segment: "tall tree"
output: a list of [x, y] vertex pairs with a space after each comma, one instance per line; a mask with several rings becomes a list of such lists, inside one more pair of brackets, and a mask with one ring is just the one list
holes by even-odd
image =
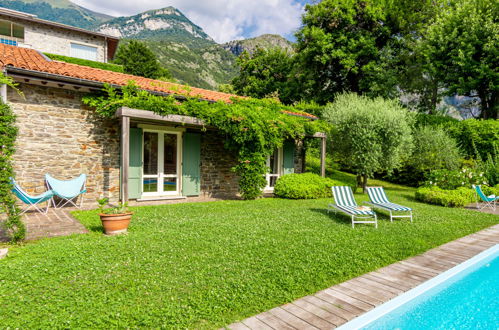
[[446, 93], [450, 95], [460, 95], [480, 97], [482, 118], [499, 119], [499, 6], [497, 1], [481, 0], [459, 0], [442, 12], [438, 17], [435, 23], [429, 27], [421, 44], [421, 51], [425, 60], [426, 73], [441, 81], [446, 89]]
[[303, 86], [307, 89], [305, 93], [311, 96], [320, 103], [330, 102], [336, 92], [349, 91], [365, 94], [379, 94], [380, 89], [385, 92], [386, 88], [380, 88], [380, 84], [388, 81], [382, 76], [386, 73], [382, 60], [383, 47], [387, 45], [390, 37], [390, 28], [385, 24], [386, 18], [384, 10], [379, 1], [373, 0], [324, 0], [316, 4], [307, 5], [303, 20], [303, 26], [296, 34], [301, 71], [298, 78], [304, 80]]
[[293, 65], [293, 56], [284, 50], [278, 48], [266, 50], [259, 47], [252, 55], [245, 51], [238, 57], [237, 62], [239, 66], [239, 75], [233, 79], [232, 86], [237, 94], [251, 97], [260, 98], [276, 95], [283, 101], [287, 103], [289, 98], [287, 94], [289, 74]]
[[125, 72], [134, 75], [155, 79], [163, 78], [166, 79], [171, 79], [171, 74], [167, 69], [161, 66], [155, 54], [144, 43], [134, 40], [132, 40], [120, 46], [115, 56], [114, 62], [117, 64], [123, 65]]

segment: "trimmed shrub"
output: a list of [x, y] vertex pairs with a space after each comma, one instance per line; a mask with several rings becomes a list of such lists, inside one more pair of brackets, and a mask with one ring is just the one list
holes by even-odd
[[457, 189], [453, 190], [445, 190], [435, 186], [431, 187], [422, 187], [416, 190], [415, 196], [416, 200], [427, 203], [431, 204], [440, 205], [448, 207], [463, 207], [475, 201], [475, 192], [470, 188], [461, 187]]
[[277, 197], [292, 199], [313, 199], [331, 197], [331, 186], [346, 185], [345, 183], [335, 180], [327, 178], [324, 178], [316, 174], [310, 173], [304, 173], [302, 174], [288, 174], [283, 176], [278, 179], [274, 188], [274, 195]]

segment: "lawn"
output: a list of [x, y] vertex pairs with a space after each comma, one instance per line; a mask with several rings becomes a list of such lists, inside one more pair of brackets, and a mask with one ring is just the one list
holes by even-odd
[[[142, 207], [134, 209], [135, 215], [128, 236], [109, 237], [103, 236], [95, 210], [74, 213], [93, 232], [85, 235], [46, 239], [12, 248], [10, 257], [0, 261], [0, 326], [14, 328], [71, 328], [139, 327], [192, 328], [217, 328], [402, 259], [412, 256], [449, 241], [498, 223], [498, 217], [470, 210], [446, 208], [418, 203], [413, 198], [413, 189], [391, 185], [388, 194], [392, 200], [415, 208], [415, 223], [399, 220], [391, 224], [382, 214], [377, 231], [372, 225], [359, 225], [352, 229], [348, 217], [325, 213], [327, 199], [298, 201], [275, 199], [262, 199], [254, 201], [230, 201]], [[358, 200], [366, 200], [366, 195], [357, 194]]]

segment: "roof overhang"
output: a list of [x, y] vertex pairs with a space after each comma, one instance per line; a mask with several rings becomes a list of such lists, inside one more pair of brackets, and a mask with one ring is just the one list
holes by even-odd
[[151, 111], [146, 110], [134, 109], [126, 107], [121, 107], [115, 112], [115, 117], [119, 118], [124, 117], [128, 117], [133, 120], [144, 121], [149, 121], [167, 123], [171, 123], [184, 126], [207, 127], [203, 120], [194, 117], [181, 115], [160, 115], [155, 113]]

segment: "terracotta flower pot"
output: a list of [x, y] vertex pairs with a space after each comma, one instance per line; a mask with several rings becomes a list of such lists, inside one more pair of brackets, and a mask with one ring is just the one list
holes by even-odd
[[119, 214], [99, 214], [104, 230], [105, 235], [113, 235], [122, 234], [126, 233], [133, 213], [129, 213]]

